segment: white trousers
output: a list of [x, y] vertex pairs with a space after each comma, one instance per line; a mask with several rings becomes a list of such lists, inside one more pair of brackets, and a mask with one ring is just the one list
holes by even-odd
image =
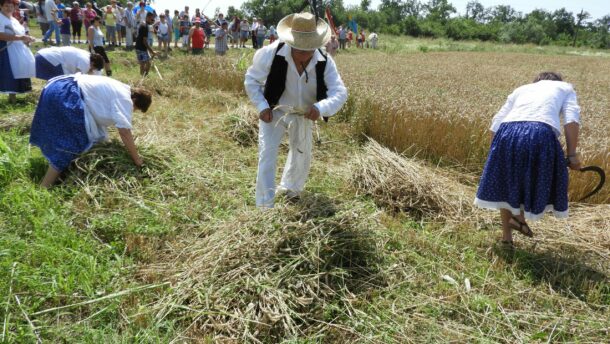
[[272, 120], [269, 124], [259, 120], [259, 159], [256, 188], [256, 206], [261, 207], [273, 207], [276, 190], [275, 183], [275, 176], [277, 168], [277, 160], [280, 143], [286, 131], [288, 131], [289, 139], [289, 150], [281, 181], [277, 190], [299, 193], [303, 190], [310, 169], [312, 149], [312, 121], [301, 116], [295, 115], [284, 115], [278, 111], [274, 111]]

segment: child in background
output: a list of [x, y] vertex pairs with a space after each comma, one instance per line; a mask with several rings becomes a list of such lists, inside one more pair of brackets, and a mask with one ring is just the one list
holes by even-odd
[[188, 39], [190, 28], [190, 24], [189, 20], [188, 15], [183, 15], [182, 19], [180, 21], [180, 34], [182, 38], [182, 41], [183, 47], [188, 47]]
[[268, 33], [268, 37], [269, 37], [270, 44], [274, 43], [274, 42], [277, 38], [277, 32], [274, 26], [270, 26]]
[[159, 48], [162, 48], [163, 51], [166, 56], [168, 51], [169, 45], [169, 25], [166, 20], [166, 18], [164, 14], [159, 15], [160, 21], [158, 24], [157, 29], [157, 35], [159, 43]]
[[70, 46], [71, 44], [70, 40], [71, 38], [71, 29], [70, 14], [68, 9], [64, 9], [63, 11], [63, 15], [61, 21], [61, 25], [60, 30], [62, 46]]
[[347, 47], [350, 48], [351, 48], [351, 44], [353, 39], [353, 33], [351, 29], [348, 31], [347, 38]]

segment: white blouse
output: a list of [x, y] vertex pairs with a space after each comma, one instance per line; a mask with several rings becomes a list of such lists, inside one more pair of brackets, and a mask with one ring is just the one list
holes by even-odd
[[580, 123], [580, 108], [578, 104], [576, 94], [571, 84], [559, 81], [542, 80], [538, 82], [522, 86], [516, 89], [508, 98], [506, 102], [499, 112], [494, 116], [490, 130], [496, 132], [502, 123], [522, 121], [533, 121], [545, 123], [553, 127], [558, 137], [561, 135], [561, 118], [563, 114], [564, 124], [573, 123]]
[[67, 47], [54, 47], [44, 48], [38, 51], [38, 53], [54, 66], [60, 65], [61, 64], [64, 74], [74, 74], [78, 72], [87, 73], [90, 67], [90, 53], [84, 50], [69, 46]]
[[78, 85], [81, 90], [85, 105], [85, 121], [87, 133], [90, 140], [93, 143], [105, 140], [108, 136], [107, 131], [107, 127], [114, 126], [118, 128], [132, 129], [132, 116], [133, 108], [133, 103], [131, 99], [131, 90], [129, 86], [109, 77], [83, 74], [77, 74], [74, 76]]

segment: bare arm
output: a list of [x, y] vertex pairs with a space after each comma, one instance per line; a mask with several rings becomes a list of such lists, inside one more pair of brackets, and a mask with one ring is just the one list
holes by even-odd
[[93, 35], [94, 37], [93, 30], [93, 25], [88, 28], [87, 36], [89, 44], [89, 51], [92, 52], [93, 52]]
[[195, 28], [191, 28], [189, 31], [187, 43], [187, 50], [191, 51], [190, 50], [192, 49], [191, 44], [191, 40], [193, 35], [194, 29]]
[[575, 122], [572, 122], [565, 125], [564, 128], [566, 139], [567, 151], [569, 166], [572, 169], [577, 170], [581, 168], [581, 163], [579, 158], [577, 155], [577, 151], [579, 131], [579, 124]]
[[26, 43], [30, 43], [34, 41], [33, 37], [26, 35], [13, 35], [4, 33], [0, 33], [0, 40], [5, 41], [22, 41]]
[[144, 164], [138, 153], [131, 130], [130, 129], [118, 128], [118, 131], [120, 135], [121, 139], [130, 155], [136, 166], [140, 167]]

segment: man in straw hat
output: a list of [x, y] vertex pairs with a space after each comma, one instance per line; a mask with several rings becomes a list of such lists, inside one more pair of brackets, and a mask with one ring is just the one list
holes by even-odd
[[289, 136], [289, 149], [288, 157], [281, 181], [276, 191], [285, 193], [289, 198], [298, 197], [304, 186], [310, 169], [312, 142], [312, 126], [321, 116], [329, 117], [337, 113], [347, 99], [347, 91], [339, 75], [334, 60], [329, 56], [325, 56], [320, 49], [327, 43], [331, 36], [331, 31], [327, 23], [309, 13], [289, 14], [278, 23], [277, 30], [279, 41], [261, 49], [254, 56], [252, 66], [248, 69], [245, 79], [245, 88], [251, 100], [259, 111], [259, 160], [256, 189], [256, 206], [261, 207], [273, 207], [276, 192], [275, 177], [277, 158], [280, 142], [287, 129]]

